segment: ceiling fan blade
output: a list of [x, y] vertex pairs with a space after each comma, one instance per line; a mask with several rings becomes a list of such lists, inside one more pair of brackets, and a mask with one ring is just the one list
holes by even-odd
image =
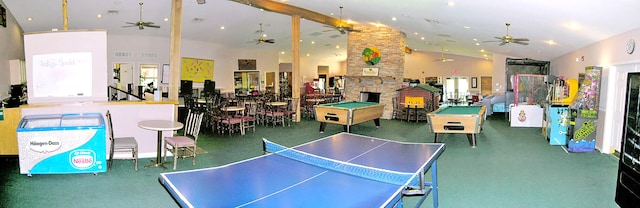
[[524, 45], [528, 45], [530, 43], [526, 42], [522, 42], [514, 41], [513, 43]]
[[160, 28], [160, 26], [156, 25], [145, 25], [143, 26], [155, 28]]
[[126, 26], [121, 26], [124, 27], [136, 27], [139, 25], [124, 25]]
[[264, 40], [264, 42], [269, 43], [275, 43], [274, 39], [268, 39]]
[[498, 45], [501, 46], [502, 46], [508, 43], [509, 42], [502, 42], [502, 43]]
[[514, 38], [511, 40], [516, 41], [529, 41], [529, 39], [527, 38]]

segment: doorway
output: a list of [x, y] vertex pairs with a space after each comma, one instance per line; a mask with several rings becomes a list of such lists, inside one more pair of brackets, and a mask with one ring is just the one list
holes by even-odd
[[114, 79], [115, 84], [121, 88], [123, 87], [127, 87], [129, 84], [133, 84], [133, 76], [134, 78], [133, 71], [133, 65], [129, 63], [115, 63], [113, 67], [114, 73], [113, 77]]
[[469, 82], [467, 77], [449, 77], [445, 79], [444, 90], [444, 98], [449, 101], [455, 103], [462, 100], [466, 100], [466, 96], [469, 95]]
[[140, 79], [139, 86], [143, 86], [145, 92], [153, 92], [158, 86], [158, 65], [156, 64], [140, 64]]

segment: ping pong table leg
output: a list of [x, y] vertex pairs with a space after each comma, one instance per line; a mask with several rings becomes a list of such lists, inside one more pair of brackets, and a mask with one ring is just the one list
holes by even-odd
[[437, 159], [432, 163], [431, 168], [432, 176], [431, 187], [432, 185], [433, 202], [434, 208], [437, 208], [439, 203], [438, 202], [438, 188], [437, 169]]
[[438, 133], [434, 133], [435, 137], [434, 135], [434, 143], [438, 143]]

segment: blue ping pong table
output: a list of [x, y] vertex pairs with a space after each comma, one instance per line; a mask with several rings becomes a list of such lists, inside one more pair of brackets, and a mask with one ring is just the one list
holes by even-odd
[[[402, 196], [420, 196], [418, 207], [430, 193], [433, 197], [433, 206], [438, 208], [437, 165], [436, 161], [445, 149], [444, 144], [435, 143], [405, 143], [346, 133], [340, 133], [291, 148], [282, 147], [264, 139], [265, 151], [270, 153], [262, 156], [218, 167], [166, 173], [160, 173], [159, 180], [181, 207], [402, 207]], [[432, 182], [424, 182], [424, 175], [431, 168]]]

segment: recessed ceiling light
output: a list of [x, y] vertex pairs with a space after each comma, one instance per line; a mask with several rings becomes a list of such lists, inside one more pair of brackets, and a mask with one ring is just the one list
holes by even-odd
[[311, 44], [315, 44], [315, 41], [311, 41]]
[[547, 43], [549, 45], [556, 45], [558, 44], [554, 41], [552, 40], [548, 40], [544, 42]]
[[281, 54], [285, 54], [285, 52], [283, 51], [281, 51]]
[[486, 51], [483, 49], [481, 49], [480, 52], [484, 53]]
[[306, 56], [310, 56], [309, 52], [308, 54], [307, 52]]
[[30, 16], [28, 19], [28, 21], [32, 21], [33, 20]]
[[169, 21], [169, 18], [164, 18], [164, 21], [167, 22]]
[[102, 18], [102, 16], [103, 15], [99, 14], [98, 13], [97, 18]]
[[479, 46], [481, 44], [479, 43], [475, 43], [476, 46]]
[[421, 40], [425, 40], [425, 37], [421, 37]]
[[220, 30], [224, 30], [225, 28], [226, 27], [222, 26], [221, 25]]
[[414, 32], [414, 35], [418, 35], [418, 33], [416, 32]]
[[472, 27], [467, 26], [463, 26], [464, 29], [470, 29]]
[[451, 7], [455, 6], [455, 2], [451, 1], [450, 1], [446, 4]]
[[396, 17], [392, 17], [392, 21], [396, 21], [398, 19]]
[[336, 49], [339, 49], [341, 47], [338, 45], [336, 45]]
[[566, 24], [566, 27], [573, 30], [577, 30], [581, 28], [582, 27], [578, 24], [574, 22]]

